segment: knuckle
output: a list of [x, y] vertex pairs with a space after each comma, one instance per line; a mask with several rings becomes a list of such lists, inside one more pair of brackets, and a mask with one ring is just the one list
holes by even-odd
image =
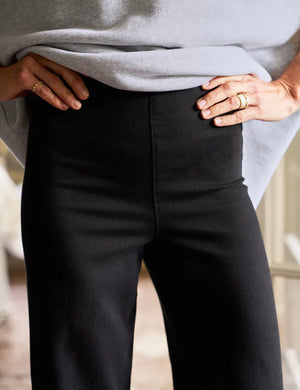
[[55, 95], [54, 94], [50, 94], [48, 98], [49, 103], [54, 106], [56, 105], [57, 101], [57, 99]]
[[73, 82], [71, 81], [76, 77], [77, 73], [77, 72], [72, 69], [69, 68], [64, 66], [61, 66], [59, 70], [61, 76], [69, 82]]
[[235, 117], [239, 122], [243, 121], [243, 119], [244, 115], [243, 115], [242, 111], [238, 111], [235, 113]]
[[69, 79], [68, 78], [68, 74], [66, 70], [66, 68], [59, 68], [57, 72], [59, 73], [60, 77], [64, 79], [65, 80]]
[[74, 96], [70, 90], [66, 88], [64, 95], [66, 100], [73, 101], [74, 97]]
[[255, 73], [251, 73], [249, 74], [251, 78], [253, 78], [257, 80], [260, 80], [259, 76]]
[[250, 82], [253, 80], [253, 76], [251, 74], [247, 74], [243, 77], [243, 81]]
[[81, 82], [82, 80], [81, 76], [76, 72], [74, 71], [72, 71], [74, 82]]
[[52, 91], [47, 87], [42, 87], [41, 89], [41, 93], [49, 103], [53, 104], [54, 103], [56, 98]]
[[72, 78], [71, 80], [71, 84], [72, 88], [78, 89], [78, 90], [82, 88], [83, 84], [83, 80], [79, 76], [75, 74]]
[[23, 58], [23, 62], [24, 66], [30, 69], [32, 66], [36, 64], [36, 59], [34, 55], [32, 54], [34, 53], [30, 53]]
[[258, 92], [258, 87], [255, 81], [253, 81], [249, 83], [249, 92], [252, 94], [257, 94]]
[[226, 81], [223, 85], [223, 87], [226, 93], [230, 92], [232, 89], [233, 85], [231, 81]]
[[256, 95], [256, 103], [259, 107], [261, 104], [262, 98], [261, 94], [257, 92]]
[[[67, 81], [70, 87], [74, 90], [81, 90], [84, 86], [84, 82], [80, 75], [75, 71], [71, 69], [65, 67], [61, 69], [59, 73], [62, 78]], [[71, 97], [75, 98], [74, 97], [71, 93], [70, 97]]]
[[30, 52], [26, 55], [32, 58], [35, 58], [35, 60], [38, 56], [39, 55], [33, 52]]
[[30, 77], [30, 73], [28, 69], [24, 67], [22, 68], [21, 68], [19, 72], [18, 72], [16, 76], [18, 84], [19, 84], [25, 88], [31, 87], [29, 85]]
[[61, 81], [58, 75], [57, 75], [53, 73], [51, 76], [51, 82], [54, 87], [58, 87], [61, 86]]
[[77, 74], [77, 72], [72, 69], [69, 68], [65, 66], [62, 66], [60, 70], [60, 74], [64, 77], [66, 77], [70, 80], [72, 81], [76, 76]]
[[240, 106], [240, 102], [239, 98], [235, 95], [229, 98], [229, 100], [230, 104], [232, 108], [238, 108]]

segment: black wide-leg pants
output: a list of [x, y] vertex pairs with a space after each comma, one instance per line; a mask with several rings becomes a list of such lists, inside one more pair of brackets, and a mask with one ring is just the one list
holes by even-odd
[[25, 257], [30, 325], [30, 359], [33, 390], [130, 390], [138, 276], [143, 258], [156, 290], [163, 314], [175, 390], [283, 390], [279, 333], [270, 273], [260, 227], [242, 175], [242, 124], [220, 127], [202, 118], [195, 101], [206, 93], [199, 86], [182, 90], [157, 92], [140, 92], [116, 89], [85, 76], [90, 95], [80, 110], [60, 111], [37, 96], [30, 97], [31, 117], [21, 204], [22, 239]]

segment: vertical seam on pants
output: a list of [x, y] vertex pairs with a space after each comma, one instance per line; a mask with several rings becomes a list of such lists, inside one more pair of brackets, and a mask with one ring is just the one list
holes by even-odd
[[155, 167], [154, 148], [154, 136], [152, 120], [152, 109], [151, 98], [151, 94], [148, 94], [149, 99], [149, 114], [150, 130], [151, 136], [152, 156], [152, 188], [153, 204], [155, 216], [156, 234], [158, 234], [159, 230], [159, 225], [158, 214], [156, 204], [155, 185]]

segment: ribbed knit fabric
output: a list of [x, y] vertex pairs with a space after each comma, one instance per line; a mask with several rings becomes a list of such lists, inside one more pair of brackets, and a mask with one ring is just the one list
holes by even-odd
[[[141, 1], [135, 0], [56, 0], [49, 2], [41, 0], [29, 0], [23, 3], [16, 0], [1, 1], [0, 24], [0, 66], [10, 65], [30, 52], [34, 52], [118, 89], [142, 91], [160, 91], [190, 88], [201, 84], [218, 75], [227, 75], [255, 73], [263, 80], [270, 81], [281, 74], [300, 48], [300, 0], [259, 0], [234, 2], [230, 1], [168, 0]], [[300, 127], [300, 109], [292, 115], [280, 121], [268, 122], [257, 120], [251, 120], [243, 123], [243, 173], [253, 205], [257, 206], [281, 158]], [[0, 136], [21, 164], [25, 162], [30, 113], [25, 97], [0, 102]]]

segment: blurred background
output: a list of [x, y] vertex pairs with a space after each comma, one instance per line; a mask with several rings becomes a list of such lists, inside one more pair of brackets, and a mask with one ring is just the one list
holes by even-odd
[[[298, 201], [300, 193], [300, 133], [299, 131], [281, 161], [257, 209], [257, 213], [266, 248], [272, 276], [280, 332], [285, 390], [300, 390], [300, 307], [299, 303], [300, 293], [300, 202]], [[0, 140], [0, 390], [30, 390], [29, 337], [25, 267], [21, 239], [20, 212], [21, 188], [24, 170]], [[171, 370], [163, 321], [158, 298], [146, 269], [143, 263], [139, 279], [137, 309], [134, 342], [134, 351], [132, 371], [132, 390], [173, 390]]]

